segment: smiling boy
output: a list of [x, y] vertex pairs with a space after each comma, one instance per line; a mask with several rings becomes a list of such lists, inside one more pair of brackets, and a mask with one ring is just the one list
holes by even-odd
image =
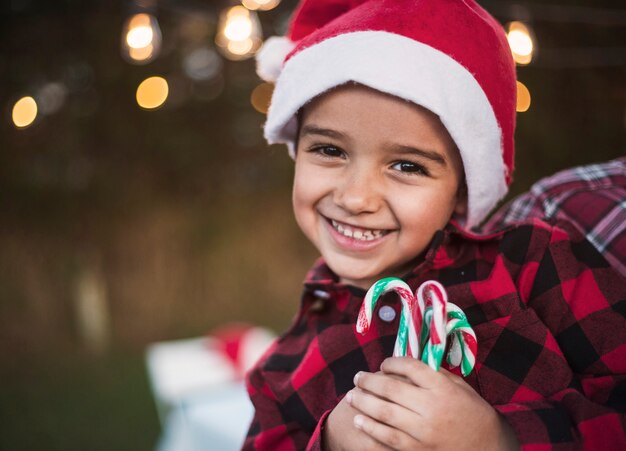
[[[267, 141], [286, 143], [295, 162], [293, 206], [298, 225], [323, 256], [306, 277], [301, 305], [291, 327], [274, 344], [249, 374], [246, 382], [256, 412], [243, 448], [272, 450], [327, 449], [621, 449], [626, 447], [626, 293], [624, 281], [584, 238], [534, 220], [485, 237], [471, 233], [506, 192], [513, 167], [513, 134], [515, 119], [515, 72], [505, 35], [498, 23], [472, 0], [304, 0], [294, 15], [287, 40], [265, 45], [261, 60], [282, 49], [273, 66], [261, 64], [259, 73], [277, 81], [265, 129]], [[414, 290], [427, 280], [438, 280], [473, 325], [478, 343], [475, 371], [465, 379], [443, 368], [437, 373], [413, 358], [390, 358], [398, 326], [399, 305], [392, 295], [380, 301], [370, 331], [361, 337], [354, 327], [365, 292], [377, 279], [399, 276]]]
[[436, 231], [445, 228], [453, 213], [464, 214], [467, 200], [464, 194], [463, 169], [458, 150], [444, 127], [434, 114], [423, 108], [362, 86], [348, 85], [337, 88], [315, 100], [303, 110], [298, 143], [293, 193], [293, 208], [299, 226], [324, 257], [327, 264], [340, 278], [341, 282], [367, 289], [383, 275], [402, 277], [410, 270], [432, 239]]

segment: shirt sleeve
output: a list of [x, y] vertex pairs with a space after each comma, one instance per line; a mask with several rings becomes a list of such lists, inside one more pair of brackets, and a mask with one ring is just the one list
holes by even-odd
[[301, 423], [290, 417], [278, 400], [274, 395], [264, 379], [262, 371], [258, 367], [249, 373], [247, 380], [247, 387], [250, 398], [254, 406], [255, 413], [243, 445], [242, 450], [254, 450], [283, 451], [304, 449], [315, 451], [323, 449], [322, 433], [330, 410], [326, 411], [314, 425], [313, 433], [304, 429]]
[[560, 229], [554, 228], [549, 235], [549, 242], [535, 258], [531, 258], [525, 269], [526, 286], [519, 287], [521, 292], [526, 292], [527, 306], [533, 309], [552, 334], [543, 347], [552, 347], [563, 354], [573, 373], [569, 385], [545, 398], [526, 402], [494, 406], [512, 427], [523, 449], [626, 449], [626, 281], [612, 269], [592, 245], [580, 237], [572, 237]]

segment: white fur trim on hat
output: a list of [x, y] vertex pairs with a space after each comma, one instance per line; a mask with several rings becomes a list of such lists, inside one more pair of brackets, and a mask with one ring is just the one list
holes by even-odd
[[506, 193], [505, 166], [502, 155], [501, 132], [491, 105], [479, 84], [469, 71], [448, 55], [429, 46], [404, 36], [382, 31], [363, 31], [343, 34], [330, 38], [297, 53], [287, 61], [277, 82], [265, 125], [265, 136], [269, 143], [286, 143], [292, 152], [297, 132], [296, 112], [315, 97], [334, 87], [352, 81], [413, 102], [437, 114], [458, 147], [463, 161], [468, 191], [468, 212], [464, 226], [470, 228], [479, 224]]
[[258, 75], [264, 80], [270, 82], [275, 82], [278, 78], [282, 70], [284, 59], [296, 45], [288, 38], [275, 36], [266, 40], [256, 56], [257, 66], [256, 70]]

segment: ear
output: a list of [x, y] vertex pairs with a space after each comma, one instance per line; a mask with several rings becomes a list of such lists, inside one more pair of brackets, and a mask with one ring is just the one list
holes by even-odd
[[454, 208], [454, 212], [456, 216], [462, 217], [466, 217], [468, 209], [468, 200], [467, 187], [464, 181], [463, 181], [458, 190], [456, 196], [456, 203]]

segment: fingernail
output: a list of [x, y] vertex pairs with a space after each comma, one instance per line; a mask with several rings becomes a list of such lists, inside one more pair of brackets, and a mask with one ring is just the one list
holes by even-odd
[[361, 373], [360, 371], [356, 373], [353, 379], [354, 384], [356, 387], [359, 378], [360, 378]]
[[350, 404], [352, 403], [353, 393], [352, 395], [352, 390], [351, 390], [347, 392], [345, 397], [348, 404]]
[[358, 429], [363, 429], [364, 419], [362, 415], [356, 415], [354, 418], [353, 423], [354, 421], [354, 426]]

